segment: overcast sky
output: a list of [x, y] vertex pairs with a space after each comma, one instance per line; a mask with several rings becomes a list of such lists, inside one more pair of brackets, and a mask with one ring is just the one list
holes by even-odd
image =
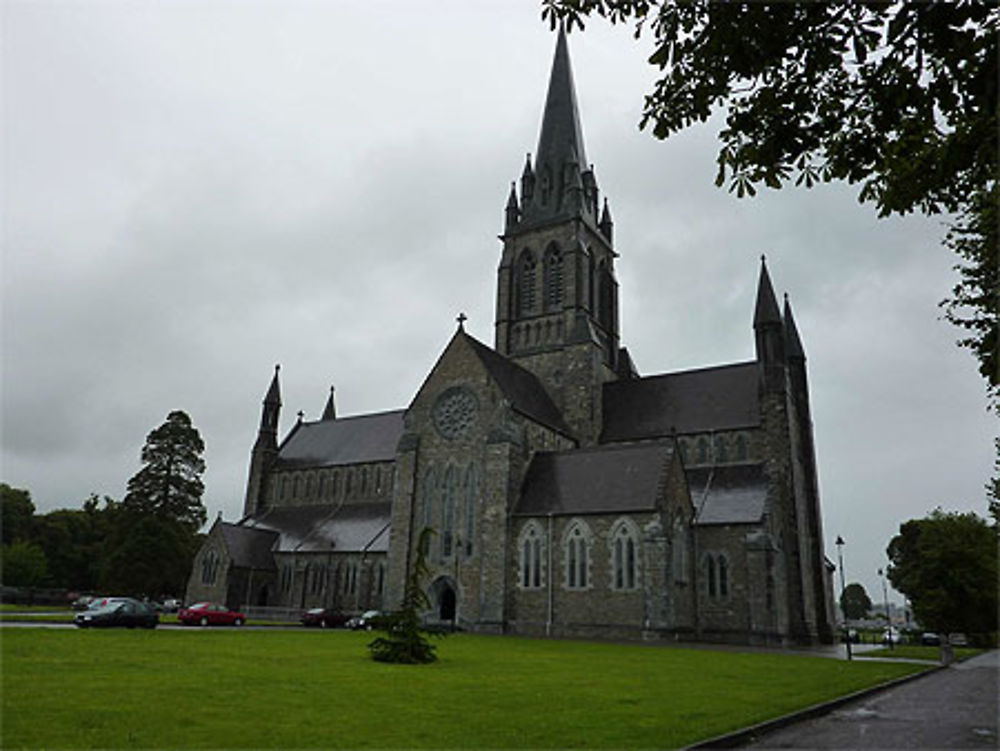
[[[30, 490], [38, 511], [78, 507], [92, 492], [121, 499], [147, 434], [173, 409], [187, 410], [206, 442], [205, 502], [210, 516], [236, 521], [241, 513], [249, 455], [274, 363], [282, 363], [283, 435], [300, 409], [316, 420], [334, 384], [340, 416], [406, 407], [465, 312], [468, 332], [491, 345], [498, 242], [507, 192], [537, 140], [554, 41], [535, 0], [492, 2], [220, 2], [59, 2], [2, 1], [2, 481]], [[765, 252], [776, 291], [789, 293], [809, 361], [827, 555], [836, 561], [835, 538], [843, 535], [847, 580], [858, 580], [881, 602], [877, 570], [900, 523], [937, 507], [985, 513], [996, 421], [986, 413], [983, 383], [937, 306], [956, 281], [939, 218], [878, 219], [846, 186], [763, 192], [743, 200], [714, 187], [717, 122], [660, 142], [637, 129], [643, 96], [656, 72], [645, 63], [649, 42], [597, 22], [569, 37], [586, 147], [615, 220], [623, 340], [643, 375], [752, 359], [752, 310], [760, 254]]]

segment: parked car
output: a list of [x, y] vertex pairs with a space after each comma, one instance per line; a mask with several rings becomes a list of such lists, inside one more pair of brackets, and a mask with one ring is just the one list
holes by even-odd
[[894, 628], [886, 628], [882, 635], [882, 642], [885, 644], [899, 644], [902, 640], [900, 632]]
[[377, 610], [369, 610], [346, 621], [346, 627], [354, 630], [373, 630], [376, 626], [376, 621], [383, 614]]
[[74, 624], [79, 628], [103, 627], [154, 628], [158, 625], [159, 619], [156, 613], [146, 604], [130, 598], [110, 598], [111, 602], [79, 613], [74, 618]]
[[334, 609], [324, 608], [313, 608], [303, 612], [300, 619], [303, 626], [318, 626], [322, 628], [344, 626], [348, 620], [348, 616]]
[[171, 613], [179, 611], [181, 606], [181, 602], [174, 598], [168, 598], [163, 601], [162, 605], [165, 612], [169, 612]]
[[181, 609], [178, 614], [179, 621], [186, 625], [199, 625], [203, 626], [214, 625], [225, 625], [240, 626], [244, 624], [246, 619], [242, 612], [231, 610], [222, 604], [213, 602], [198, 602], [187, 608]]
[[87, 610], [95, 610], [100, 609], [112, 604], [120, 602], [124, 602], [133, 598], [119, 597], [94, 597], [87, 606]]
[[939, 646], [941, 642], [939, 635], [931, 632], [924, 632], [921, 636], [921, 644], [927, 646]]
[[964, 633], [951, 633], [949, 636], [949, 643], [955, 647], [964, 647], [968, 646], [968, 639]]

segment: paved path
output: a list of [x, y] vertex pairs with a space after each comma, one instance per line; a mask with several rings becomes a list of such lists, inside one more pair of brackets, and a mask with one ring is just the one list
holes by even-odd
[[858, 749], [949, 749], [998, 747], [998, 680], [1000, 676], [1000, 652], [995, 650], [950, 667], [846, 705], [825, 716], [795, 724], [762, 737], [747, 748]]

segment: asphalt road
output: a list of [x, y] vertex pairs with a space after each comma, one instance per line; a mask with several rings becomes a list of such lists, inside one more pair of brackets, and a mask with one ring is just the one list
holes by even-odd
[[998, 682], [1000, 678], [1000, 652], [995, 650], [841, 707], [825, 716], [795, 724], [768, 734], [744, 747], [775, 749], [953, 749], [998, 748]]

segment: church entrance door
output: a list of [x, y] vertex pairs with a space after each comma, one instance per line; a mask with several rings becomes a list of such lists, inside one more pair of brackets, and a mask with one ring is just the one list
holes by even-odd
[[454, 626], [457, 614], [457, 594], [455, 582], [450, 577], [442, 576], [434, 581], [428, 591], [429, 598], [436, 611], [437, 618], [440, 623], [448, 623]]
[[454, 590], [449, 584], [442, 591], [440, 597], [439, 617], [443, 621], [454, 621], [456, 613], [456, 596]]

